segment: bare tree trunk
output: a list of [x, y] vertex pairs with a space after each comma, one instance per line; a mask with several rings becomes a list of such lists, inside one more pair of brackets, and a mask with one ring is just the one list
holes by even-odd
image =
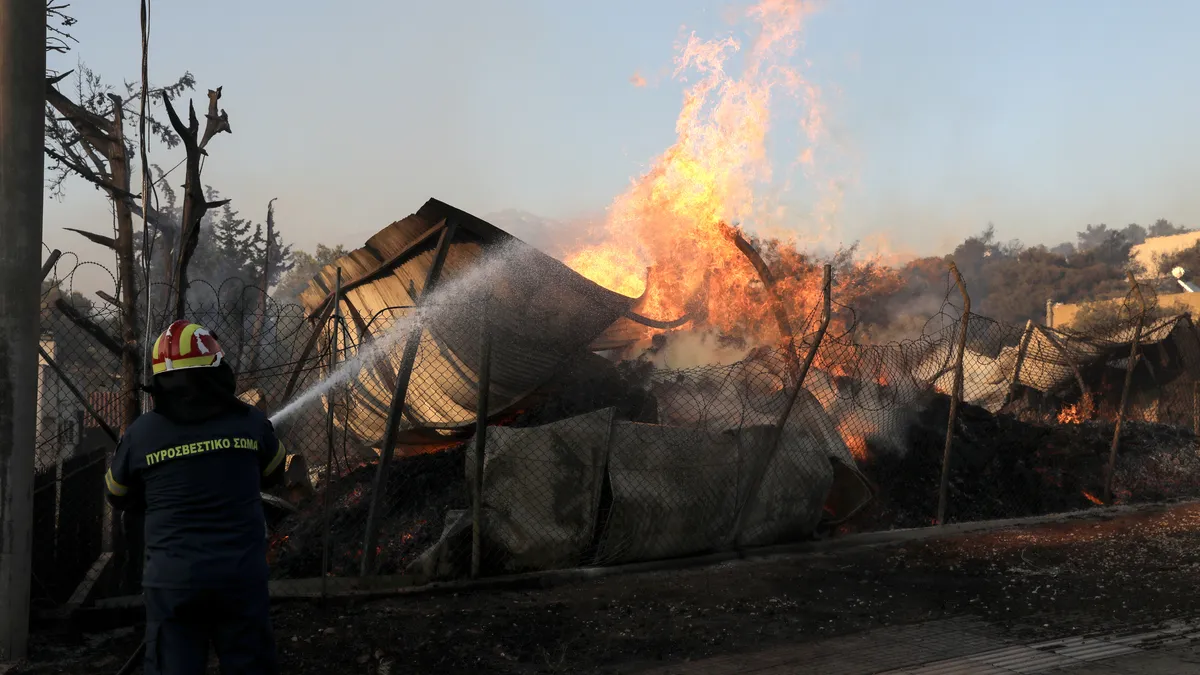
[[[140, 352], [139, 348], [133, 231], [134, 196], [130, 191], [130, 170], [129, 153], [124, 134], [123, 103], [119, 96], [109, 94], [114, 109], [111, 120], [95, 115], [62, 95], [50, 80], [45, 83], [45, 100], [68, 120], [78, 133], [83, 150], [70, 165], [75, 171], [103, 189], [113, 203], [117, 230], [115, 239], [82, 232], [85, 237], [113, 249], [118, 260], [121, 337], [114, 340], [101, 328], [63, 303], [55, 303], [63, 315], [92, 336], [120, 360], [120, 394], [121, 408], [119, 426], [122, 433], [140, 414]], [[114, 550], [120, 552], [116, 563], [118, 583], [128, 592], [136, 592], [140, 584], [142, 553], [142, 525], [140, 517], [130, 514], [120, 516], [113, 514]], [[82, 162], [85, 155], [91, 163], [90, 167]]]
[[164, 96], [164, 102], [171, 124], [181, 140], [186, 152], [186, 172], [184, 200], [173, 279], [174, 291], [173, 316], [175, 320], [183, 319], [186, 312], [186, 300], [189, 283], [187, 274], [190, 261], [199, 241], [201, 219], [208, 210], [226, 204], [229, 200], [207, 202], [201, 182], [201, 158], [206, 155], [205, 148], [211, 138], [222, 131], [231, 132], [227, 114], [222, 110], [218, 111], [221, 91], [220, 87], [208, 92], [209, 102], [205, 128], [203, 136], [199, 136], [199, 125], [193, 105], [189, 101], [189, 121], [185, 127], [174, 109], [168, 97]]
[[263, 331], [268, 303], [268, 293], [270, 282], [271, 259], [270, 250], [274, 234], [274, 224], [273, 203], [276, 199], [269, 200], [266, 224], [266, 244], [264, 248], [264, 253], [259, 304], [251, 339], [251, 352], [246, 371], [250, 371], [249, 382], [253, 383], [258, 377], [254, 374], [258, 371], [261, 335]]
[[[133, 214], [126, 200], [114, 197], [112, 201], [115, 210], [117, 229], [115, 244], [120, 284], [120, 299], [122, 340], [121, 367], [121, 399], [122, 403], [121, 422], [122, 431], [134, 422], [140, 413], [140, 395], [139, 386], [141, 379], [138, 343], [137, 292], [135, 280], [135, 263], [133, 243]], [[131, 181], [125, 138], [121, 98], [110, 94], [114, 108], [112, 127], [114, 153], [108, 157], [112, 182], [127, 194]]]

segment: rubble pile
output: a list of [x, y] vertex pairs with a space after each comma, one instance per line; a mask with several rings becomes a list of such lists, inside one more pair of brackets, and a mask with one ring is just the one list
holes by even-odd
[[[1093, 421], [1071, 424], [1026, 422], [1007, 415], [994, 415], [976, 405], [959, 405], [952, 444], [947, 522], [957, 522], [1036, 515], [1077, 510], [1100, 504], [1114, 423]], [[847, 529], [862, 531], [926, 526], [935, 523], [950, 400], [946, 395], [932, 395], [914, 416], [907, 432], [908, 452], [902, 458], [868, 438], [868, 457], [862, 468], [878, 489], [877, 499]], [[1113, 503], [1153, 502], [1200, 495], [1200, 456], [1196, 437], [1185, 427], [1139, 422], [1124, 422], [1113, 489]]]
[[[1102, 503], [1104, 477], [1113, 431], [1112, 422], [1057, 423], [1053, 421], [1027, 421], [963, 403], [958, 410], [952, 445], [947, 522], [959, 522], [1038, 515], [1080, 510]], [[916, 404], [901, 438], [868, 437], [860, 467], [876, 488], [877, 496], [860, 514], [838, 528], [839, 532], [884, 530], [934, 525], [950, 398], [933, 393]], [[470, 508], [465, 473], [467, 444], [430, 453], [397, 458], [390, 473], [377, 555], [380, 574], [399, 574], [441, 537], [451, 512]], [[1200, 454], [1197, 437], [1184, 427], [1140, 422], [1124, 423], [1113, 496], [1114, 504], [1154, 502], [1200, 496]], [[358, 574], [362, 538], [376, 466], [370, 463], [348, 473], [332, 484], [330, 515], [330, 572], [336, 576]], [[271, 551], [274, 574], [280, 578], [319, 577], [325, 529], [324, 492], [320, 489], [273, 530]], [[522, 426], [571, 415], [587, 406], [568, 397], [550, 397], [554, 405], [537, 406], [501, 423]], [[653, 422], [654, 398], [642, 397], [628, 403], [635, 416]], [[640, 387], [628, 387], [628, 373], [609, 384], [609, 399], [620, 399], [617, 393]], [[899, 444], [908, 450], [902, 455], [895, 451]]]
[[[377, 568], [379, 574], [397, 574], [441, 536], [447, 512], [468, 507], [469, 499], [464, 471], [466, 446], [460, 445], [436, 452], [396, 458], [390, 469], [378, 541]], [[333, 482], [330, 497], [330, 573], [339, 576], [358, 575], [361, 559], [361, 549], [373, 481], [378, 465], [363, 465]], [[323, 490], [303, 504], [299, 512], [281, 522], [273, 531], [271, 543], [272, 573], [277, 578], [320, 577], [325, 526]]]

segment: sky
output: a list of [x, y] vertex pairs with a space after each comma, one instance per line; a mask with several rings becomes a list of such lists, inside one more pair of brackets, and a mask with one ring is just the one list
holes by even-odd
[[[198, 80], [193, 98], [203, 113], [205, 89], [221, 85], [233, 133], [212, 140], [203, 177], [244, 215], [263, 220], [268, 200], [276, 197], [276, 222], [285, 239], [308, 251], [320, 243], [358, 247], [373, 233], [435, 197], [480, 216], [516, 209], [567, 227], [597, 217], [673, 141], [685, 83], [670, 78], [676, 43], [691, 31], [706, 39], [741, 33], [728, 19], [747, 3], [706, 0], [567, 2], [561, 0], [329, 1], [305, 0], [208, 0], [202, 3], [152, 2], [150, 65], [151, 84], [163, 84], [190, 70]], [[826, 0], [806, 23], [800, 55], [806, 75], [822, 92], [830, 138], [824, 155], [845, 180], [834, 229], [819, 235], [834, 244], [866, 239], [892, 253], [939, 254], [993, 222], [1001, 238], [1054, 245], [1090, 224], [1148, 224], [1159, 218], [1200, 228], [1200, 126], [1200, 91], [1198, 86], [1200, 3], [1184, 0]], [[82, 62], [111, 82], [137, 79], [140, 65], [138, 1], [74, 3], [76, 48], [65, 56], [51, 55], [50, 67], [65, 71]], [[75, 180], [62, 200], [46, 199], [45, 242], [89, 260], [112, 265], [112, 255], [62, 228], [110, 231], [111, 215], [103, 194]], [[798, 215], [813, 209], [811, 190], [779, 182], [776, 197]], [[151, 161], [168, 168], [182, 159], [182, 150], [150, 145]], [[76, 286], [103, 287], [112, 283], [94, 271], [80, 273]], [[798, 128], [799, 119], [773, 119], [781, 138]], [[785, 224], [804, 238], [808, 220], [799, 215]], [[795, 161], [779, 150], [776, 165]], [[182, 184], [182, 168], [169, 179]]]

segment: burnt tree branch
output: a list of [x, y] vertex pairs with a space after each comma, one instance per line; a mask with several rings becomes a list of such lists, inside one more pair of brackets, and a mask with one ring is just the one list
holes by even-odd
[[221, 132], [231, 133], [227, 114], [218, 108], [221, 91], [220, 87], [208, 92], [209, 102], [205, 129], [201, 137], [194, 106], [189, 100], [188, 123], [184, 124], [171, 102], [171, 97], [164, 92], [163, 99], [171, 125], [183, 143], [186, 155], [186, 175], [184, 187], [184, 200], [172, 282], [175, 293], [173, 315], [174, 319], [182, 319], [185, 312], [188, 287], [187, 268], [199, 242], [200, 223], [208, 209], [224, 205], [228, 200], [207, 203], [201, 181], [201, 158], [207, 154], [205, 148], [212, 137]]
[[89, 232], [73, 228], [62, 228], [68, 231], [74, 232], [86, 238], [92, 242], [111, 249], [116, 250], [117, 246], [114, 238]]
[[[71, 157], [44, 146], [45, 153], [64, 167], [85, 180], [113, 195], [117, 195], [126, 200], [138, 199], [141, 195], [134, 195], [113, 184], [106, 175], [86, 165], [79, 156]], [[93, 161], [99, 161], [98, 157]]]
[[[130, 190], [130, 165], [125, 135], [123, 100], [113, 92], [106, 95], [112, 105], [111, 120], [92, 112], [59, 92], [54, 84], [62, 78], [49, 78], [46, 83], [47, 104], [64, 117], [77, 134], [79, 138], [59, 138], [63, 156], [73, 160], [65, 165], [105, 190], [113, 204], [116, 223], [116, 235], [111, 245], [117, 254], [121, 328], [121, 339], [118, 343], [96, 326], [77, 312], [70, 313], [63, 309], [66, 303], [56, 304], [80, 328], [89, 332], [122, 359], [122, 427], [132, 424], [140, 412], [139, 382], [137, 296], [133, 239], [132, 194]], [[95, 171], [82, 171], [84, 163], [76, 148], [81, 149], [95, 167]], [[94, 241], [100, 242], [91, 235], [84, 234]]]
[[114, 338], [105, 330], [89, 318], [85, 316], [62, 298], [57, 298], [54, 303], [59, 312], [75, 325], [94, 339], [106, 349], [115, 355], [120, 356], [128, 350], [123, 349], [120, 342]]
[[775, 286], [775, 280], [768, 266], [757, 250], [745, 238], [739, 228], [719, 223], [725, 235], [746, 258], [759, 276], [764, 286], [782, 338], [786, 340], [789, 365], [794, 376], [799, 365], [792, 326], [782, 301]]

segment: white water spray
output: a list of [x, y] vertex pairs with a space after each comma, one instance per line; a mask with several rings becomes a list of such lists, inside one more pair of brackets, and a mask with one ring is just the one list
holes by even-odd
[[431, 319], [447, 317], [456, 311], [483, 311], [481, 289], [493, 287], [501, 278], [504, 270], [517, 263], [519, 257], [529, 253], [519, 247], [505, 244], [485, 251], [481, 260], [470, 268], [462, 276], [439, 283], [430, 295], [421, 301], [421, 308], [399, 318], [383, 332], [376, 335], [370, 343], [361, 344], [356, 354], [340, 364], [332, 373], [299, 394], [290, 402], [271, 416], [270, 421], [276, 425], [292, 416], [302, 408], [334, 387], [357, 377], [363, 365], [372, 363], [376, 358], [386, 358], [392, 348], [406, 339], [412, 329], [419, 328]]

